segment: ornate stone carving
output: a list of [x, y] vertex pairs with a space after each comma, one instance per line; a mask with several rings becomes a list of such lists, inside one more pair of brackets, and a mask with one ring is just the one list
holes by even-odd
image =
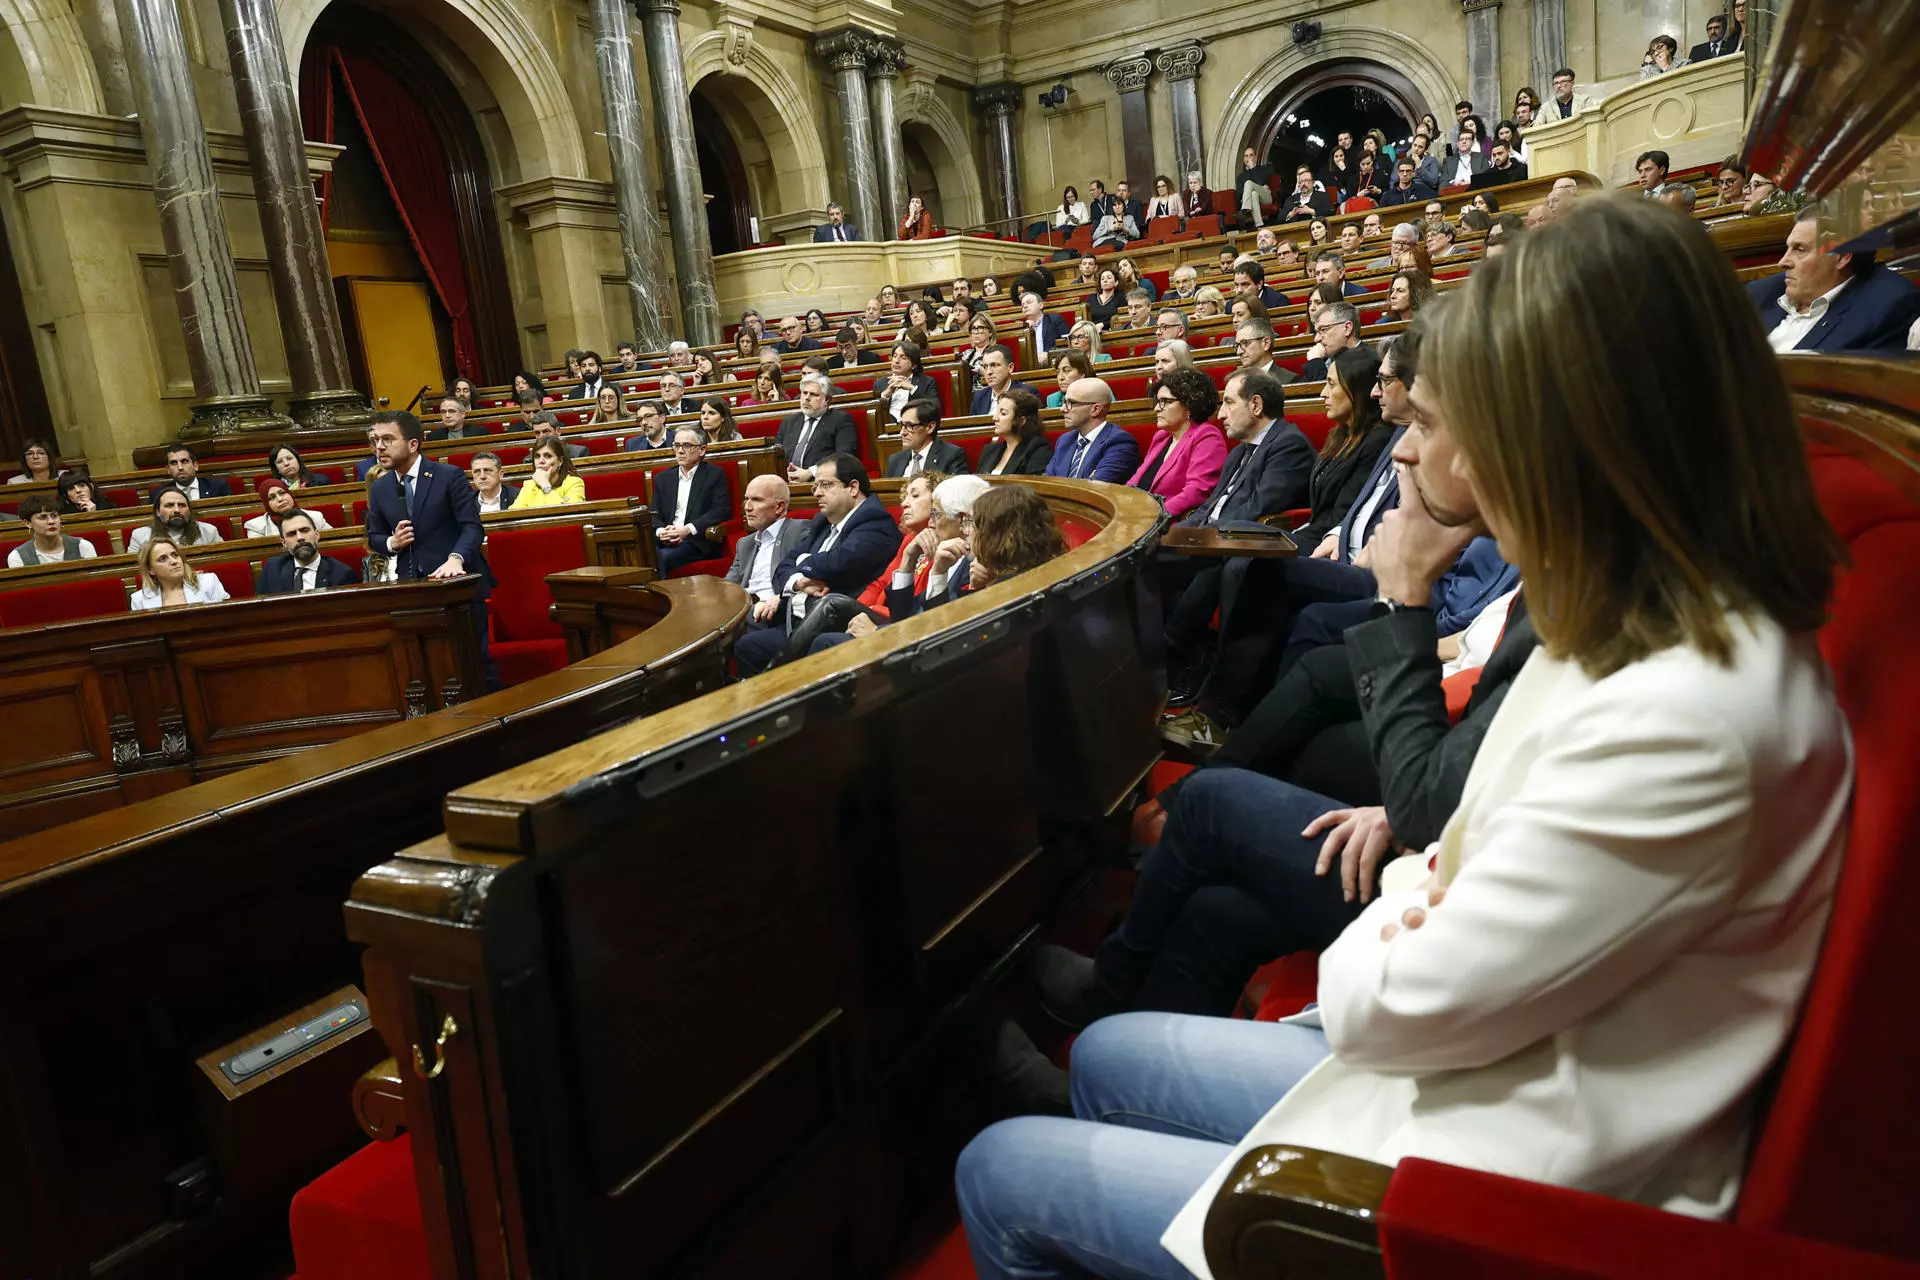
[[190, 406], [191, 420], [179, 433], [181, 439], [201, 439], [217, 435], [264, 432], [286, 432], [294, 429], [295, 423], [286, 415], [276, 412], [265, 397], [231, 397], [196, 402]]
[[1462, 13], [1471, 13], [1482, 10], [1491, 9], [1497, 9], [1501, 6], [1502, 0], [1460, 0]]
[[1143, 56], [1117, 60], [1104, 68], [1103, 74], [1121, 94], [1144, 91], [1153, 69], [1153, 61]]
[[306, 396], [297, 395], [289, 397], [287, 405], [288, 414], [301, 429], [311, 431], [328, 430], [336, 427], [363, 426], [370, 420], [370, 409], [365, 398], [357, 391], [322, 391]]
[[906, 65], [904, 46], [897, 41], [875, 36], [866, 41], [867, 71], [869, 78], [886, 77], [897, 77]]
[[870, 34], [849, 26], [820, 37], [814, 42], [814, 52], [827, 61], [830, 69], [836, 72], [863, 71], [867, 65]]
[[158, 723], [162, 734], [157, 763], [163, 766], [176, 766], [186, 763], [190, 755], [190, 746], [183, 715], [176, 709], [171, 708], [158, 713]]
[[1199, 42], [1161, 51], [1155, 59], [1155, 66], [1171, 83], [1196, 79], [1205, 58], [1205, 50]]
[[1022, 100], [1021, 88], [1017, 83], [1004, 82], [978, 87], [973, 96], [974, 106], [990, 116], [1011, 115], [1016, 111]]
[[409, 720], [423, 717], [428, 713], [427, 696], [427, 687], [424, 681], [417, 679], [409, 680], [404, 690], [405, 708], [405, 718]]
[[751, 12], [736, 4], [719, 3], [713, 6], [716, 28], [723, 36], [724, 60], [733, 67], [745, 67], [753, 46], [755, 19]]

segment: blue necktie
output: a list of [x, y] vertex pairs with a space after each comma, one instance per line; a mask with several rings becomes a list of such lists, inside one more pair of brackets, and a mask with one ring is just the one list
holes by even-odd
[[410, 518], [413, 505], [414, 485], [415, 478], [411, 472], [403, 474], [403, 496], [408, 517]]
[[1089, 451], [1090, 441], [1087, 437], [1082, 437], [1077, 446], [1073, 462], [1070, 469], [1070, 475], [1075, 478], [1082, 478], [1082, 466]]

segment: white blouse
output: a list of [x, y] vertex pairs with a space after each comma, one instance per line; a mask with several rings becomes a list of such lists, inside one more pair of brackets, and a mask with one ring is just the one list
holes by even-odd
[[[211, 572], [197, 573], [197, 582], [189, 582], [184, 586], [185, 603], [196, 604], [226, 601], [230, 598], [219, 578]], [[130, 608], [136, 611], [155, 610], [163, 607], [162, 594], [158, 587], [149, 585], [133, 593], [130, 600]]]
[[[248, 537], [278, 537], [278, 528], [274, 525], [271, 513], [263, 513], [244, 522], [243, 527]], [[312, 520], [317, 531], [329, 531], [332, 527], [324, 515], [314, 511], [297, 508], [302, 514], [308, 515]]]

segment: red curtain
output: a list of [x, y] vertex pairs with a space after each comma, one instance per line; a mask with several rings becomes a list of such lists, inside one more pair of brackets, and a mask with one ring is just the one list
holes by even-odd
[[[303, 61], [302, 90], [303, 123], [310, 137], [333, 143], [335, 74], [370, 146], [370, 152], [438, 298], [451, 320], [456, 369], [480, 368], [446, 153], [425, 111], [406, 86], [379, 63], [349, 48], [328, 47], [325, 58], [311, 57]], [[323, 219], [329, 189], [323, 185]]]

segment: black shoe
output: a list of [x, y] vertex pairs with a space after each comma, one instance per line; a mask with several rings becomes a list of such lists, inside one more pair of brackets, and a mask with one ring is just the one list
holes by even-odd
[[1045, 944], [1035, 948], [1030, 961], [1030, 971], [1035, 992], [1044, 1011], [1069, 1029], [1079, 1030], [1100, 1018], [1120, 1011], [1100, 988], [1094, 960], [1056, 945]]
[[1006, 1104], [1016, 1113], [1071, 1117], [1073, 1113], [1067, 1072], [1057, 1067], [1041, 1052], [1023, 1029], [1010, 1018], [1001, 1017], [988, 1033], [991, 1045], [990, 1076]]

